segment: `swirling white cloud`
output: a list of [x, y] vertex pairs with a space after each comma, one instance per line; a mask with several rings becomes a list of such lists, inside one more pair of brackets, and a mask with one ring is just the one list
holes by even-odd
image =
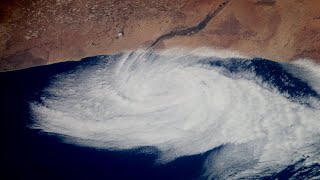
[[[239, 77], [227, 76], [223, 73], [223, 68], [210, 66], [206, 62], [209, 57], [211, 60], [225, 58], [231, 53], [210, 52], [211, 54], [199, 50], [189, 53], [172, 50], [154, 54], [146, 51], [129, 52], [112, 58], [102, 59], [99, 65], [89, 66], [57, 76], [43, 92], [41, 102], [31, 102], [31, 107], [35, 120], [34, 128], [38, 128], [44, 131], [63, 135], [69, 142], [78, 143], [82, 145], [111, 149], [127, 149], [144, 146], [155, 146], [162, 152], [161, 161], [166, 162], [181, 156], [203, 153], [221, 145], [225, 145], [223, 152], [212, 154], [205, 166], [207, 176], [231, 177], [235, 178], [253, 176], [257, 174], [276, 172], [301, 159], [307, 159], [306, 164], [319, 163], [320, 133], [320, 101], [312, 96], [306, 99], [313, 103], [313, 108], [293, 101], [281, 94], [278, 90], [267, 83], [263, 83], [254, 73], [244, 72]], [[310, 79], [310, 84], [319, 93], [319, 82], [315, 77], [320, 77], [320, 72], [314, 64], [302, 63], [297, 63], [293, 66], [306, 70], [308, 74], [304, 73], [296, 74], [296, 77]], [[225, 172], [226, 167], [243, 164], [242, 169], [235, 169], [231, 172]]]

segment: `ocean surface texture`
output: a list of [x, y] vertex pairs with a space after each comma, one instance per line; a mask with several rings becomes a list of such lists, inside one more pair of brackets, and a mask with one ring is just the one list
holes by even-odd
[[20, 176], [37, 179], [226, 179], [320, 179], [320, 66], [306, 60], [299, 60], [292, 63], [280, 63], [258, 58], [247, 59], [235, 53], [200, 49], [191, 51], [172, 49], [160, 52], [151, 52], [143, 50], [112, 55], [89, 57], [77, 62], [68, 62], [16, 71], [0, 73], [1, 87], [1, 116], [4, 157], [5, 172], [12, 178]]

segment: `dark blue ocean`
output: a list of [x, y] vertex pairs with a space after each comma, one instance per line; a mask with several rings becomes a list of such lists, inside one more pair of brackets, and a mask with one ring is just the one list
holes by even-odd
[[[64, 142], [59, 135], [48, 133], [36, 129], [28, 128], [35, 122], [30, 112], [30, 101], [40, 101], [40, 96], [44, 88], [50, 85], [52, 77], [58, 74], [89, 66], [99, 65], [100, 61], [98, 57], [90, 57], [77, 62], [66, 62], [14, 71], [0, 73], [0, 100], [1, 108], [0, 112], [2, 141], [1, 149], [2, 179], [207, 179], [203, 175], [203, 164], [208, 155], [215, 151], [218, 152], [223, 149], [223, 145], [201, 154], [189, 156], [180, 157], [166, 164], [157, 163], [156, 159], [158, 158], [160, 151], [155, 147], [142, 147], [134, 149], [121, 151], [114, 151], [92, 147], [81, 146]], [[319, 98], [319, 95], [309, 84], [287, 72], [283, 65], [275, 62], [257, 58], [249, 61], [252, 63], [246, 63], [250, 60], [241, 60], [232, 58], [228, 64], [223, 61], [206, 61], [212, 66], [223, 67], [230, 73], [236, 73], [240, 71], [253, 71], [264, 81], [274, 85], [281, 92], [286, 92], [288, 98], [299, 103], [309, 106], [308, 102], [299, 101], [300, 97], [310, 97]], [[307, 167], [299, 165], [305, 160], [301, 159], [299, 162], [295, 162], [279, 172], [267, 177], [255, 177], [258, 179], [288, 179], [291, 177], [294, 179], [309, 179], [320, 175], [320, 164], [315, 164]], [[292, 82], [289, 84], [285, 82]]]

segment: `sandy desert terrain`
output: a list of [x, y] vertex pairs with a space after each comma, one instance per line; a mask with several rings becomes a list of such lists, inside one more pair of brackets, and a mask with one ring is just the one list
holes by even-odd
[[190, 48], [199, 47], [207, 47], [237, 51], [241, 52], [249, 56], [268, 58], [277, 61], [289, 61], [301, 58], [310, 58], [320, 63], [320, 0], [314, 0], [197, 0], [111, 0], [12, 0], [0, 4], [0, 71], [6, 71], [70, 60], [76, 60], [89, 56], [100, 54], [109, 54], [141, 48], [163, 49], [177, 46]]

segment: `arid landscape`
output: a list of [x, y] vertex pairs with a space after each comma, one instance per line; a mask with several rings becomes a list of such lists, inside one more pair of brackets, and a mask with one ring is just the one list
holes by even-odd
[[151, 0], [94, 0], [85, 1], [81, 0], [14, 0], [1, 3], [0, 8], [0, 71], [6, 71], [70, 60], [78, 60], [85, 57], [100, 54], [109, 54], [142, 48], [162, 49], [179, 46], [192, 48], [197, 47], [206, 47], [238, 51], [250, 57], [262, 57], [277, 61], [288, 61], [303, 58], [313, 59], [318, 62], [320, 61], [320, 0], [290, 0], [286, 1], [274, 0]]
[[0, 5], [0, 117], [2, 125], [2, 163], [4, 179], [59, 180], [70, 179], [85, 180], [92, 179], [151, 180], [181, 179], [185, 180], [240, 179], [320, 179], [320, 0], [4, 0]]

